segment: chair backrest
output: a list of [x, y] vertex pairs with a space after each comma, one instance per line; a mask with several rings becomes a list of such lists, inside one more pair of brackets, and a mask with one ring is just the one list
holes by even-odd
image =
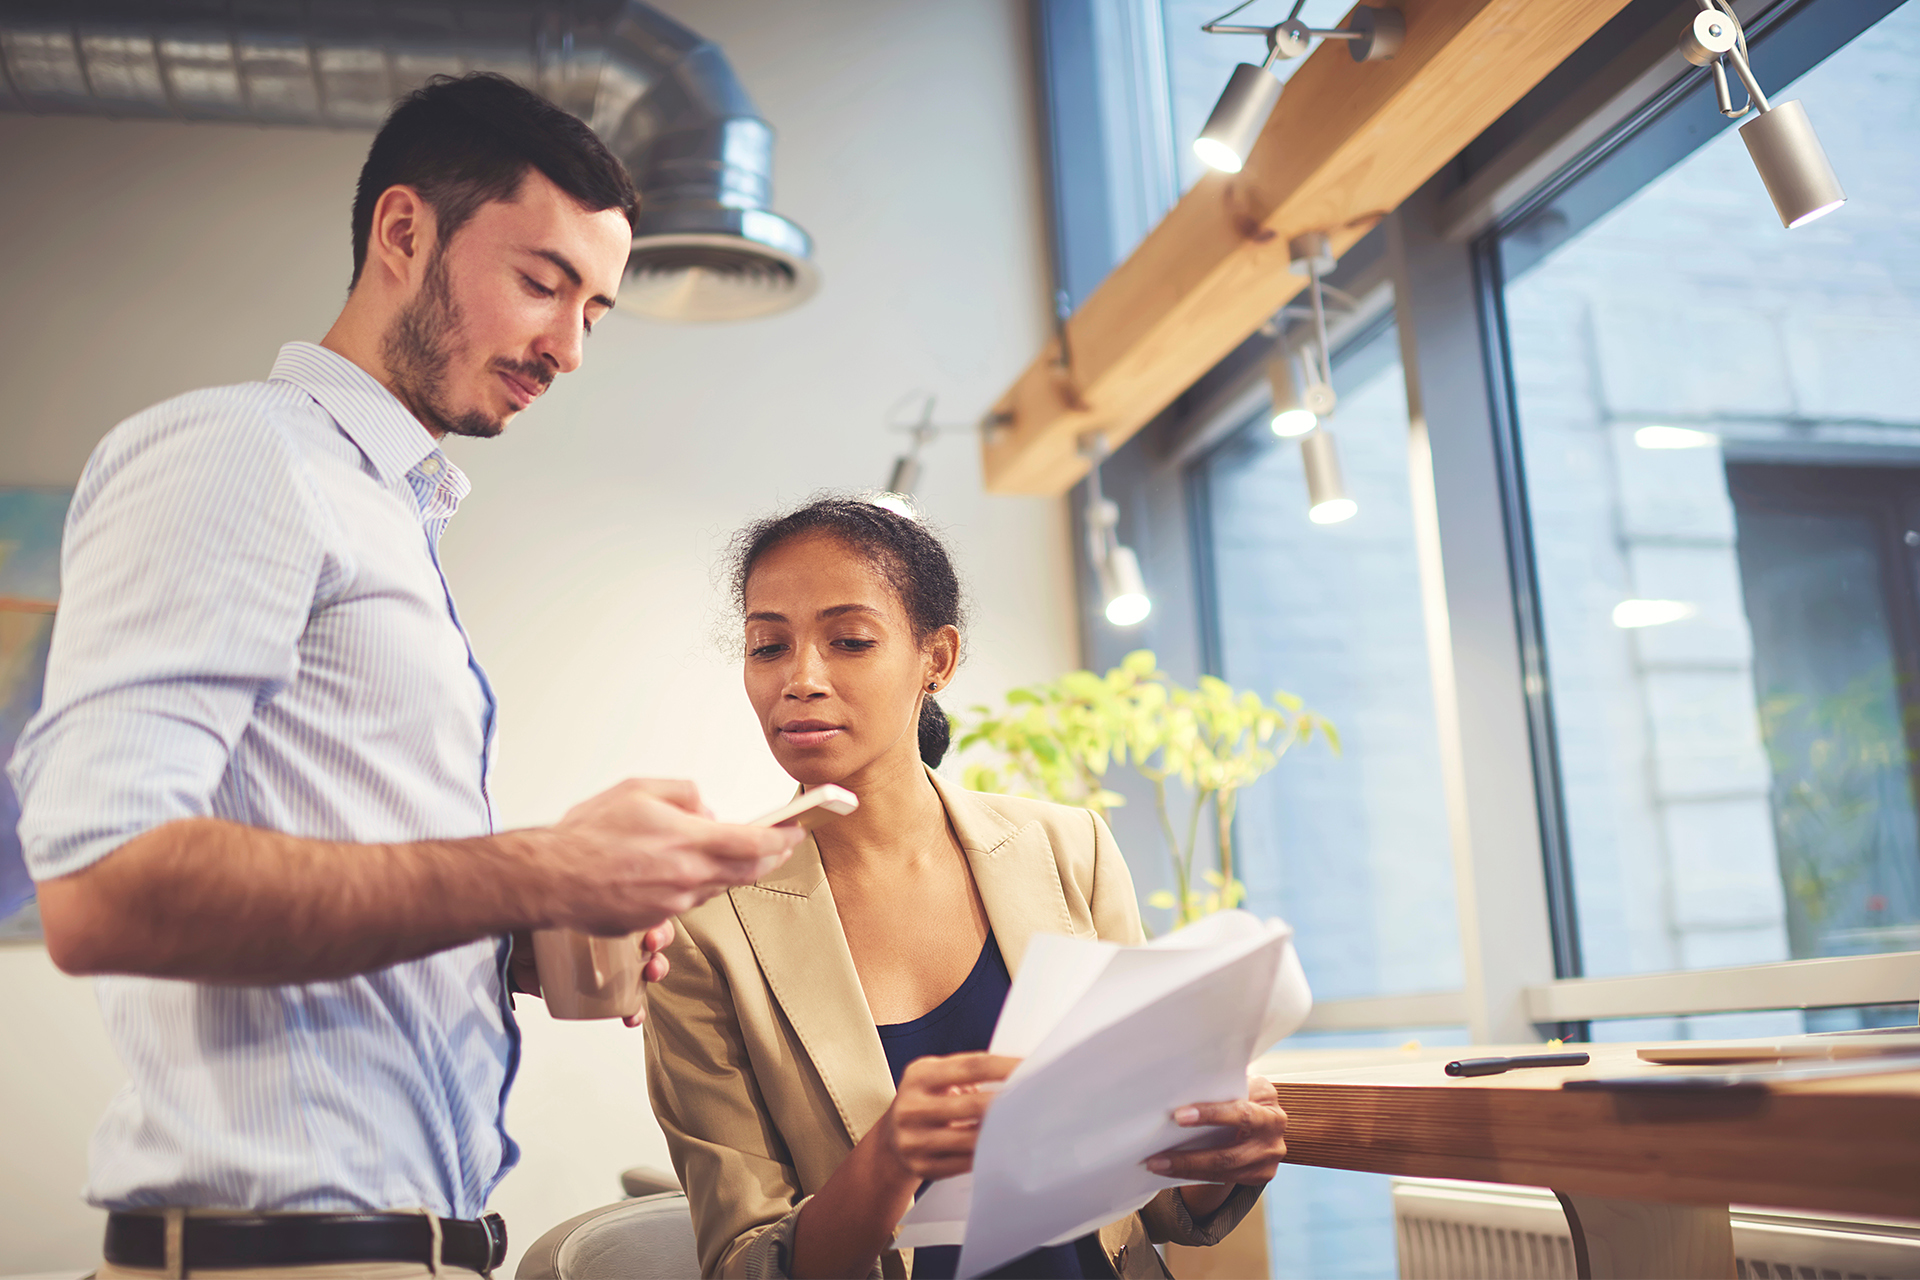
[[682, 1192], [671, 1192], [612, 1204], [563, 1222], [543, 1235], [524, 1255], [517, 1271], [518, 1280], [688, 1280], [701, 1274], [688, 1202]]

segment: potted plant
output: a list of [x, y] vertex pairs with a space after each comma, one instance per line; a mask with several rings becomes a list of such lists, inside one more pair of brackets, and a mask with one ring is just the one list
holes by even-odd
[[[1274, 767], [1288, 751], [1322, 736], [1336, 753], [1340, 743], [1333, 725], [1289, 693], [1276, 691], [1271, 702], [1211, 676], [1201, 676], [1195, 688], [1182, 687], [1159, 669], [1153, 652], [1139, 649], [1103, 675], [1084, 670], [1069, 672], [1053, 682], [1011, 690], [1002, 711], [978, 705], [960, 726], [959, 749], [984, 746], [999, 754], [999, 762], [968, 764], [964, 784], [975, 790], [1020, 794], [1086, 807], [1104, 816], [1125, 799], [1106, 785], [1109, 768], [1130, 767], [1152, 785], [1158, 819], [1173, 869], [1175, 889], [1152, 894], [1149, 905], [1171, 911], [1175, 927], [1242, 902], [1246, 891], [1235, 870], [1232, 827], [1238, 791]], [[1180, 784], [1189, 801], [1178, 816], [1168, 791], [1171, 781]]]

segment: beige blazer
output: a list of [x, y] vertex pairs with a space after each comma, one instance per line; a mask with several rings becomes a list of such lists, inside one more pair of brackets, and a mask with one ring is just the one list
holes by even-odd
[[[649, 1093], [692, 1210], [703, 1276], [789, 1276], [793, 1232], [800, 1208], [889, 1107], [896, 1089], [851, 957], [816, 845], [808, 838], [778, 871], [758, 883], [732, 890], [679, 918], [668, 979], [650, 992], [646, 1045]], [[1032, 934], [1045, 932], [1133, 943], [1143, 936], [1130, 876], [1105, 823], [1085, 809], [964, 791], [929, 771], [967, 860], [1008, 969], [1016, 974]], [[1150, 1240], [1209, 1246], [1225, 1236], [1257, 1199], [1258, 1189], [1240, 1188], [1202, 1224], [1195, 1224], [1176, 1195], [1164, 1192], [1144, 1209], [1101, 1230], [1101, 1240], [1121, 1277], [1165, 1276]], [[886, 1252], [873, 1275], [910, 1276], [911, 1250]]]

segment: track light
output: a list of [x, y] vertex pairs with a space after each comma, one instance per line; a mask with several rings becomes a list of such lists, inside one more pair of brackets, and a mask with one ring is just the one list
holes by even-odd
[[1316, 524], [1337, 523], [1351, 518], [1357, 511], [1357, 505], [1346, 493], [1334, 438], [1323, 427], [1306, 436], [1301, 443], [1310, 503], [1309, 518]]
[[1305, 384], [1296, 381], [1293, 357], [1283, 330], [1268, 365], [1272, 411], [1271, 428], [1278, 437], [1291, 438], [1306, 435], [1335, 410], [1337, 399], [1332, 386], [1323, 276], [1336, 265], [1328, 234], [1313, 231], [1290, 241], [1291, 271], [1308, 275], [1310, 314], [1313, 324], [1313, 346], [1300, 354]]
[[[932, 420], [936, 398], [929, 394], [924, 399], [918, 419], [908, 424], [896, 424], [890, 429], [907, 431], [912, 438], [907, 451], [896, 458], [884, 489], [873, 500], [874, 504], [917, 521], [919, 516], [914, 500], [922, 473], [921, 455], [926, 446], [938, 437], [943, 428]], [[895, 405], [895, 413], [915, 393]]]
[[1218, 171], [1231, 174], [1241, 170], [1282, 91], [1283, 84], [1271, 71], [1268, 65], [1238, 64], [1231, 76], [1227, 86], [1193, 145], [1196, 154], [1203, 163]]
[[[1678, 41], [1682, 54], [1693, 64], [1711, 68], [1720, 113], [1733, 120], [1757, 109], [1758, 115], [1738, 130], [1785, 228], [1799, 228], [1838, 208], [1847, 198], [1799, 100], [1770, 104], [1751, 72], [1743, 29], [1726, 0], [1697, 0], [1701, 10]], [[1730, 63], [1748, 95], [1748, 103], [1735, 110], [1725, 68]]]
[[886, 488], [887, 492], [902, 495], [912, 495], [916, 489], [921, 472], [921, 467], [916, 448], [914, 451], [897, 458], [891, 471]]
[[1313, 431], [1322, 417], [1333, 413], [1336, 399], [1331, 385], [1319, 378], [1318, 359], [1312, 352], [1303, 353], [1303, 361], [1309, 373], [1304, 390], [1296, 374], [1294, 356], [1282, 338], [1268, 364], [1272, 409], [1271, 428], [1275, 435], [1285, 438], [1297, 438]]
[[1137, 557], [1131, 548], [1115, 543], [1110, 550], [1104, 562], [1096, 565], [1105, 603], [1104, 612], [1109, 622], [1116, 626], [1125, 627], [1136, 625], [1149, 615], [1151, 607]]
[[1095, 572], [1107, 621], [1117, 627], [1131, 627], [1145, 620], [1153, 608], [1135, 552], [1117, 540], [1118, 505], [1105, 497], [1101, 486], [1100, 465], [1110, 450], [1104, 436], [1096, 432], [1083, 439], [1080, 452], [1094, 462], [1087, 476], [1088, 494], [1085, 517], [1089, 556]]
[[1208, 34], [1263, 35], [1268, 42], [1268, 56], [1261, 65], [1239, 63], [1193, 147], [1197, 156], [1211, 168], [1227, 173], [1240, 172], [1281, 94], [1282, 82], [1272, 69], [1277, 61], [1301, 56], [1308, 51], [1314, 38], [1345, 40], [1355, 62], [1391, 59], [1404, 39], [1405, 20], [1397, 10], [1357, 7], [1350, 16], [1350, 28], [1314, 29], [1297, 20], [1305, 0], [1297, 0], [1285, 21], [1273, 26], [1226, 25], [1225, 20], [1254, 2], [1246, 1], [1201, 28]]

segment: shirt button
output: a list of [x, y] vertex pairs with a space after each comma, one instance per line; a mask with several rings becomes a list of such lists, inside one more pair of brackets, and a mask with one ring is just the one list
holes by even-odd
[[441, 462], [437, 458], [429, 456], [419, 464], [419, 468], [423, 474], [430, 476], [438, 474], [441, 469]]

